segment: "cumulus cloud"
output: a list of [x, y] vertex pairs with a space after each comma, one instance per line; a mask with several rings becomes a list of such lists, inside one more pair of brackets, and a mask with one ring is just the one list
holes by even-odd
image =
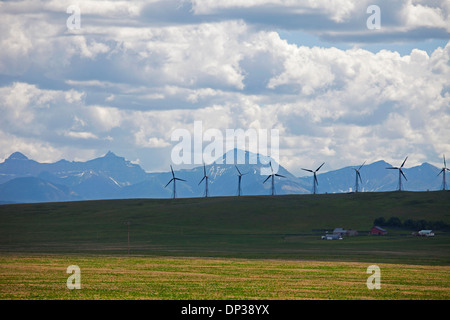
[[[425, 39], [425, 29], [431, 38], [449, 35], [449, 5], [444, 1], [410, 1], [400, 2], [380, 1], [383, 27], [375, 33], [366, 28], [368, 1], [296, 1], [284, 0], [221, 1], [193, 0], [189, 1], [79, 1], [82, 23], [80, 30], [68, 30], [66, 25], [68, 1], [21, 1], [0, 3], [0, 10], [4, 23], [0, 27], [0, 76], [1, 147], [4, 152], [24, 151], [42, 161], [39, 149], [48, 153], [44, 159], [92, 157], [111, 150], [126, 157], [140, 149], [140, 164], [159, 167], [148, 159], [166, 151], [170, 156], [171, 132], [182, 127], [192, 132], [194, 121], [202, 121], [204, 130], [215, 128], [225, 133], [225, 129], [277, 129], [280, 133], [280, 163], [299, 175], [299, 163], [312, 166], [326, 160], [328, 169], [382, 158], [394, 161], [412, 153], [410, 164], [420, 161], [435, 161], [443, 153], [450, 153], [448, 121], [450, 113], [450, 44], [427, 51], [417, 48], [404, 55], [392, 50], [364, 50], [354, 43]], [[300, 29], [320, 37], [348, 43], [348, 48], [300, 45], [282, 39], [279, 30]]]
[[417, 27], [433, 27], [442, 28], [449, 32], [450, 32], [450, 22], [449, 18], [450, 12], [450, 4], [446, 1], [438, 3], [441, 6], [431, 6], [425, 2], [423, 4], [419, 2], [413, 2], [412, 0], [408, 0], [405, 5], [402, 11], [402, 15], [406, 25], [406, 27], [412, 28]]

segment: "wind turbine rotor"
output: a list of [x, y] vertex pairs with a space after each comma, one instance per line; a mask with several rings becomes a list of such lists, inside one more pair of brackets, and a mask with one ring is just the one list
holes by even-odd
[[320, 168], [326, 163], [322, 163], [315, 171], [316, 172], [320, 170]]
[[443, 176], [442, 189], [443, 191], [447, 190], [446, 187], [447, 186], [446, 181], [446, 171], [450, 171], [450, 169], [446, 167], [446, 162], [445, 155], [443, 155], [444, 166], [440, 171], [437, 176], [439, 176], [441, 173]]
[[361, 182], [362, 184], [362, 181], [361, 176], [359, 171], [357, 171], [357, 176]]
[[172, 181], [173, 183], [173, 197], [175, 200], [176, 196], [176, 181], [182, 181], [186, 182], [186, 180], [179, 178], [175, 177], [175, 176], [172, 165], [170, 165], [172, 177], [173, 178], [169, 180], [169, 182], [165, 185], [165, 189]]
[[174, 181], [175, 178], [172, 178], [165, 186], [165, 188], [173, 181]]
[[405, 175], [401, 169], [399, 169], [399, 170], [401, 174], [405, 179], [407, 182], [407, 179]]
[[315, 171], [314, 171], [310, 169], [302, 168], [301, 169], [305, 171], [313, 173], [313, 192], [315, 195], [316, 191], [316, 185], [318, 185], [318, 181], [316, 173], [317, 173], [325, 163], [324, 161]]
[[359, 170], [363, 167], [366, 162], [365, 160], [364, 163], [359, 167], [357, 171], [359, 172]]
[[400, 167], [401, 169], [403, 167], [408, 157], [409, 156], [407, 156]]
[[203, 172], [204, 170], [204, 175], [203, 177], [198, 184], [199, 186], [205, 179], [205, 197], [208, 197], [208, 177], [206, 173], [206, 167], [204, 162], [203, 166], [204, 168]]

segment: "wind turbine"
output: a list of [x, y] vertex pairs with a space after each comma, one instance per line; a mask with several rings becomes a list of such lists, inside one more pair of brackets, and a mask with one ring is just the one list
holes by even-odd
[[323, 163], [314, 171], [310, 169], [306, 169], [302, 168], [302, 170], [307, 171], [313, 173], [314, 178], [313, 181], [313, 194], [316, 194], [317, 189], [316, 187], [318, 184], [317, 176], [316, 174], [325, 163]]
[[178, 178], [176, 178], [173, 170], [172, 165], [171, 165], [172, 179], [167, 183], [165, 187], [167, 187], [172, 181], [173, 183], [173, 199], [177, 198], [176, 197], [176, 182], [177, 180], [182, 181], [186, 181], [186, 180]]
[[438, 177], [442, 172], [443, 176], [443, 186], [442, 190], [445, 191], [446, 189], [446, 171], [450, 171], [450, 169], [446, 167], [446, 164], [445, 155], [443, 156], [444, 162], [444, 166], [440, 172], [439, 171]]
[[392, 169], [399, 170], [399, 176], [398, 187], [398, 191], [401, 191], [402, 189], [402, 175], [407, 182], [407, 179], [402, 169], [408, 157], [409, 156], [407, 156], [400, 167], [389, 167], [385, 169]]
[[263, 184], [270, 178], [272, 178], [271, 183], [272, 194], [271, 192], [272, 196], [273, 195], [275, 194], [274, 177], [276, 176], [286, 178], [285, 176], [278, 174], [274, 173], [273, 170], [271, 163], [271, 161], [270, 160], [271, 173], [272, 171], [271, 175], [270, 175], [264, 180]]
[[243, 174], [243, 172], [242, 174], [236, 165], [235, 164], [236, 169], [238, 172], [238, 196], [241, 196], [241, 180], [242, 176], [248, 173], [248, 172]]
[[361, 177], [360, 172], [359, 172], [361, 168], [362, 168], [366, 161], [358, 168], [359, 169], [353, 168], [355, 170], [356, 176], [355, 188], [355, 192], [358, 192], [359, 184], [359, 182], [360, 180], [362, 184], [362, 180]]
[[198, 185], [200, 185], [203, 181], [204, 179], [205, 181], [205, 197], [208, 197], [208, 178], [209, 178], [206, 174], [206, 168], [204, 163], [204, 175], [202, 179], [201, 180]]

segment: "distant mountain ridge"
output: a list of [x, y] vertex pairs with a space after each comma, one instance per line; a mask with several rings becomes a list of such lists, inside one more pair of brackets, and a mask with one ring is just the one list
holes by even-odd
[[[110, 152], [101, 157], [84, 162], [61, 160], [54, 163], [40, 163], [30, 159], [20, 152], [15, 152], [0, 165], [0, 203], [17, 203], [132, 198], [172, 198], [172, 185], [165, 187], [171, 176], [170, 171], [159, 173], [147, 173], [140, 166]], [[234, 153], [234, 164], [227, 164], [225, 160], [227, 154], [214, 163], [206, 166], [209, 183], [208, 187], [210, 196], [237, 196], [237, 172], [235, 164], [242, 173], [247, 173], [242, 178], [242, 195], [269, 195], [271, 191], [270, 180], [263, 185], [266, 176], [260, 174], [261, 170], [269, 168], [268, 161], [273, 159], [237, 149], [230, 151]], [[360, 191], [367, 192], [397, 190], [398, 173], [393, 170], [385, 170], [392, 165], [381, 160], [364, 166], [361, 170], [362, 183], [360, 183]], [[403, 170], [409, 180], [404, 182], [404, 189], [412, 191], [440, 190], [442, 186], [442, 178], [438, 176], [439, 169], [427, 163]], [[318, 193], [342, 193], [354, 191], [356, 166], [350, 166], [318, 175]], [[284, 178], [279, 177], [275, 178], [275, 194], [311, 194], [313, 177], [296, 177], [278, 163], [272, 162]], [[203, 174], [203, 165], [191, 169], [176, 170], [176, 176], [188, 181], [185, 182], [177, 181], [177, 197], [204, 197], [204, 183], [199, 184]], [[238, 152], [243, 152], [245, 161], [241, 164], [236, 161]]]
[[74, 161], [70, 162], [66, 160], [60, 160], [54, 163], [40, 163], [29, 159], [20, 152], [15, 152], [0, 165], [0, 183], [10, 180], [16, 177], [46, 175], [61, 178], [66, 178], [70, 180], [80, 180], [83, 175], [87, 172], [94, 172], [98, 175], [104, 176], [113, 179], [122, 185], [126, 185], [138, 182], [145, 178], [145, 171], [139, 165], [133, 164], [122, 157], [118, 157], [113, 152], [108, 152], [105, 156], [84, 162], [78, 162]]

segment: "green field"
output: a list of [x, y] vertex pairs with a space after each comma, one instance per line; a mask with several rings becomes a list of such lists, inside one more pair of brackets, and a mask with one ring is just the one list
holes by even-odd
[[[389, 192], [384, 193], [334, 194], [285, 196], [229, 197], [182, 199], [145, 199], [6, 205], [0, 205], [0, 299], [372, 299], [450, 299], [450, 236], [448, 232], [436, 230], [436, 236], [431, 238], [411, 236], [413, 230], [388, 228], [387, 236], [369, 236], [368, 232], [378, 217], [450, 222], [450, 192]], [[68, 276], [64, 270], [71, 264], [79, 265], [82, 271], [83, 290], [67, 290], [65, 282]], [[380, 266], [382, 273], [382, 290], [368, 290], [366, 286], [366, 268], [373, 264]], [[332, 241], [320, 240], [321, 234], [336, 227], [358, 230], [360, 235]], [[128, 230], [126, 222], [130, 222], [129, 229], [130, 242], [128, 247]]]
[[[317, 299], [440, 299], [450, 300], [450, 266], [423, 266], [392, 264], [379, 264], [381, 272], [381, 289], [368, 290], [366, 283], [368, 275], [366, 271], [369, 264], [350, 262], [336, 262], [248, 259], [151, 257], [145, 256], [97, 256], [63, 255], [37, 256], [31, 255], [0, 257], [0, 299], [143, 299], [211, 300], [231, 299], [235, 300], [258, 299], [272, 300]], [[81, 290], [69, 290], [66, 286], [67, 275], [66, 268], [73, 263], [81, 268]]]

